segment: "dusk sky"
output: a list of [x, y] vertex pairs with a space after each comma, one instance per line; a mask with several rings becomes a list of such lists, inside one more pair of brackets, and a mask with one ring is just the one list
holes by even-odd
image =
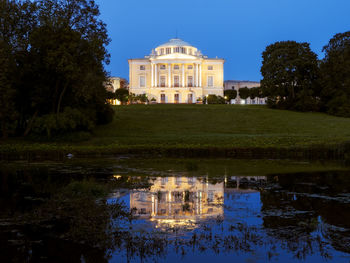
[[204, 55], [211, 57], [217, 56], [226, 60], [224, 70], [224, 79], [247, 80], [260, 80], [261, 54], [266, 46], [277, 41], [290, 40], [301, 42], [309, 42], [313, 51], [319, 54], [319, 59], [323, 57], [322, 48], [334, 34], [350, 30], [350, 0], [190, 0], [178, 0], [174, 1], [158, 0], [95, 0], [100, 6], [102, 20], [107, 24], [109, 35], [112, 40], [108, 48], [111, 55], [111, 62], [106, 69], [114, 76], [128, 78], [129, 71], [127, 59], [132, 58], [141, 58], [151, 53], [152, 49], [176, 36], [178, 30], [178, 37], [200, 49]]

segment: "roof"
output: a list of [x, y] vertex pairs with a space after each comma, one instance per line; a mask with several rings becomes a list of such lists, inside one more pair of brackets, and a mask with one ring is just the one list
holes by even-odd
[[171, 39], [167, 42], [157, 47], [161, 47], [176, 46], [193, 46], [187, 42], [184, 41], [178, 38], [175, 38]]

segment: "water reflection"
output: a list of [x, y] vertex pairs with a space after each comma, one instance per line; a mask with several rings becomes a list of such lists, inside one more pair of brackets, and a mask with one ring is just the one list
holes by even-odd
[[158, 177], [151, 180], [152, 184], [149, 190], [139, 191], [132, 191], [130, 194], [130, 206], [140, 218], [146, 218], [156, 222], [156, 227], [193, 226], [196, 221], [203, 219], [207, 219], [213, 217], [223, 216], [224, 186], [224, 182], [213, 184], [200, 178], [190, 177]]
[[[0, 169], [0, 262], [173, 262], [226, 262], [234, 260], [238, 262], [265, 262], [269, 261], [290, 262], [318, 262], [326, 260], [332, 262], [350, 262], [350, 171], [275, 174], [261, 176], [251, 175], [240, 176], [236, 169], [227, 169], [223, 164], [219, 175], [191, 168], [202, 166], [198, 165], [185, 168], [170, 169], [172, 162], [169, 167], [147, 170], [142, 174], [130, 165], [125, 169], [103, 167], [103, 176], [98, 166], [88, 170], [92, 175], [87, 176], [81, 167], [65, 168], [63, 173], [56, 170], [48, 171], [44, 169], [12, 172]], [[125, 201], [128, 207], [121, 206], [119, 201]], [[90, 180], [90, 176], [99, 179]], [[133, 210], [133, 217], [128, 213]]]

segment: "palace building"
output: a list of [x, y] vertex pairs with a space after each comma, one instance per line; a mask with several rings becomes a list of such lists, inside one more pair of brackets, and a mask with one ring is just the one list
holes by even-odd
[[152, 50], [151, 54], [142, 58], [129, 59], [129, 92], [136, 94], [146, 94], [149, 100], [161, 103], [194, 103], [202, 101], [205, 96], [212, 95], [223, 96], [224, 88], [224, 59], [216, 58], [209, 58], [203, 55], [197, 48], [178, 38], [174, 38]]

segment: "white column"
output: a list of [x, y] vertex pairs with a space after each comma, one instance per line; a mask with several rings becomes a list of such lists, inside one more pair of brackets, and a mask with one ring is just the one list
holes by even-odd
[[185, 87], [185, 67], [183, 63], [182, 66], [182, 87]]
[[194, 87], [197, 87], [197, 65], [198, 64], [194, 63], [193, 70], [194, 74], [193, 75], [193, 81]]
[[153, 86], [157, 87], [158, 85], [157, 81], [158, 83], [158, 72], [157, 74], [158, 69], [158, 65], [156, 63], [155, 66], [155, 85]]
[[168, 87], [171, 88], [171, 65], [172, 64], [168, 63]]
[[202, 68], [200, 63], [199, 65], [199, 85], [201, 88], [202, 84]]
[[151, 63], [151, 87], [155, 86], [154, 85], [154, 65], [155, 64]]
[[196, 80], [197, 84], [196, 82], [196, 87], [199, 87], [199, 67], [197, 63], [196, 65]]

